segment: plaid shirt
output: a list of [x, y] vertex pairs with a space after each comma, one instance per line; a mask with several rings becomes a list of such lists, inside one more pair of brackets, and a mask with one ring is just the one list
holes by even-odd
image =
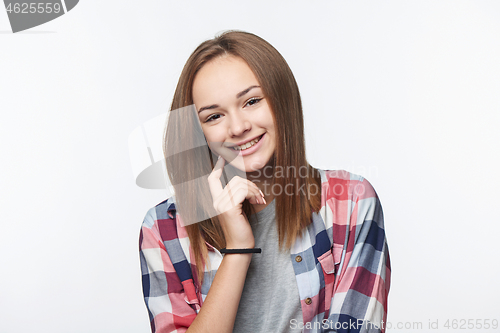
[[[387, 313], [387, 300], [390, 282], [390, 263], [384, 228], [382, 208], [377, 195], [370, 183], [363, 178], [345, 171], [328, 171], [320, 170], [322, 183], [322, 199], [320, 213], [313, 213], [311, 224], [305, 229], [302, 237], [298, 237], [290, 252], [290, 257], [296, 278], [304, 322], [290, 324], [292, 328], [300, 327], [305, 332], [384, 332]], [[186, 231], [177, 218], [174, 201], [171, 197], [149, 210], [142, 225], [139, 243], [144, 298], [149, 314], [152, 332], [185, 332], [200, 310], [223, 256], [207, 242], [210, 268], [206, 265], [203, 285], [199, 286], [195, 272], [194, 258]]]

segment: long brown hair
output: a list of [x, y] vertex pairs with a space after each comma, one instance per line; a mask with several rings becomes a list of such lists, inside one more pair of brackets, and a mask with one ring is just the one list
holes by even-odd
[[[312, 212], [318, 212], [321, 204], [321, 179], [318, 171], [306, 161], [302, 106], [298, 87], [292, 72], [285, 60], [277, 50], [265, 40], [251, 33], [233, 30], [225, 32], [218, 36], [199, 45], [188, 59], [182, 71], [175, 92], [170, 111], [193, 105], [192, 88], [196, 74], [205, 64], [218, 57], [233, 56], [242, 58], [248, 65], [256, 77], [272, 111], [276, 130], [276, 150], [274, 155], [273, 170], [281, 169], [282, 173], [273, 179], [273, 185], [294, 195], [279, 195], [275, 196], [276, 219], [278, 230], [280, 249], [290, 249], [296, 238], [300, 236], [304, 228], [311, 223]], [[201, 207], [209, 212], [213, 207], [206, 206], [206, 200], [199, 200], [200, 197], [210, 197], [208, 184], [197, 189], [179, 186], [183, 179], [193, 179], [203, 174], [208, 175], [215, 165], [208, 151], [205, 158], [212, 163], [200, 163], [200, 151], [191, 151], [192, 155], [181, 158], [166, 158], [168, 174], [174, 187], [177, 205], [188, 207]], [[208, 258], [206, 242], [218, 249], [225, 248], [225, 238], [216, 216], [200, 222], [186, 226], [195, 259], [197, 277], [201, 284], [203, 277], [203, 267]], [[194, 112], [170, 113], [168, 124], [165, 134], [164, 147], [164, 156], [178, 145], [181, 135], [191, 128], [201, 129]], [[252, 212], [252, 206], [245, 200], [243, 210], [246, 215]], [[171, 170], [183, 170], [183, 176]]]

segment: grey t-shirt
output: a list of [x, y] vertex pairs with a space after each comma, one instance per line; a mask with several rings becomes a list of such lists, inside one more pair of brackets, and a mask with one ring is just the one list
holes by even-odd
[[248, 217], [255, 239], [255, 247], [262, 248], [262, 253], [253, 255], [247, 274], [233, 330], [234, 333], [285, 332], [300, 332], [299, 328], [292, 331], [290, 320], [295, 319], [300, 324], [303, 320], [298, 289], [289, 251], [283, 252], [279, 250], [278, 236], [275, 218], [275, 199], [261, 211]]

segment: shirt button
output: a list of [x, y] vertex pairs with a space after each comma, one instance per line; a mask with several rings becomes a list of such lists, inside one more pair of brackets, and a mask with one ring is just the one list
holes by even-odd
[[312, 299], [308, 297], [308, 298], [305, 299], [305, 303], [308, 305], [310, 305], [312, 303]]
[[299, 255], [298, 254], [295, 258], [296, 262], [301, 262], [302, 261], [302, 257]]

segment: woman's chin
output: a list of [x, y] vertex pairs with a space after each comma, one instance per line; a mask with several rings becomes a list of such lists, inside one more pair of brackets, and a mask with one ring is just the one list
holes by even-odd
[[264, 165], [250, 165], [238, 163], [230, 163], [233, 167], [243, 172], [248, 173], [259, 172], [257, 171], [261, 170]]
[[243, 172], [248, 173], [256, 173], [260, 174], [263, 170], [268, 164], [272, 169], [273, 157], [275, 156], [271, 156], [271, 158], [264, 158], [261, 156], [247, 156], [245, 157], [240, 155], [233, 158], [229, 164], [235, 168]]

